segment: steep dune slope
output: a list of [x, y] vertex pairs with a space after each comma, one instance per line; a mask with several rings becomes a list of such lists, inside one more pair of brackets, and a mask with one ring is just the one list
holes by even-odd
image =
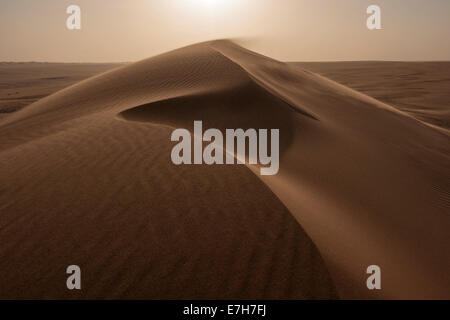
[[[314, 74], [251, 52], [227, 41], [216, 41], [187, 47], [136, 63], [87, 80], [44, 99], [0, 122], [0, 157], [3, 164], [0, 175], [5, 183], [1, 193], [2, 224], [0, 240], [8, 245], [1, 247], [0, 269], [9, 276], [2, 280], [0, 296], [28, 296], [71, 297], [64, 289], [64, 266], [72, 263], [86, 266], [87, 285], [82, 297], [205, 298], [243, 297], [252, 298], [329, 298], [338, 295], [345, 298], [449, 298], [450, 236], [449, 136], [446, 132], [431, 127], [389, 106]], [[281, 165], [279, 175], [260, 177], [256, 167], [233, 166], [174, 166], [170, 161], [170, 127], [191, 128], [194, 120], [203, 120], [204, 128], [280, 128]], [[366, 289], [366, 267], [373, 264], [380, 265], [382, 272], [382, 291], [374, 292]]]
[[448, 226], [450, 222], [449, 182], [450, 172], [450, 141], [447, 131], [432, 127], [389, 106], [323, 78], [243, 50], [234, 50], [229, 46], [217, 45], [219, 50], [247, 70], [257, 82], [292, 105], [316, 117], [317, 122], [302, 117], [297, 126], [292, 145], [282, 158], [280, 175], [264, 178], [266, 182], [294, 215], [312, 238], [328, 263], [340, 292], [345, 296], [364, 295], [366, 289], [352, 284], [363, 283], [366, 276], [361, 270], [372, 264], [380, 265], [383, 271], [384, 283], [382, 295], [391, 298], [404, 297], [409, 298], [450, 297], [450, 279], [446, 271], [450, 266]]

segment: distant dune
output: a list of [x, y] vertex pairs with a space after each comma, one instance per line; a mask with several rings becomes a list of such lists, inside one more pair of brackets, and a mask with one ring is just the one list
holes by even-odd
[[10, 113], [18, 110], [44, 97], [68, 86], [92, 76], [122, 65], [124, 64], [104, 63], [48, 63], [26, 62], [21, 63], [5, 62], [0, 62], [0, 119]]
[[[244, 298], [328, 299], [333, 298], [450, 298], [450, 236], [450, 145], [448, 129], [426, 121], [290, 63], [282, 63], [222, 40], [193, 45], [115, 69], [68, 87], [0, 120], [0, 210], [2, 218], [0, 222], [0, 298], [147, 298], [151, 299]], [[170, 160], [170, 128], [191, 127], [194, 120], [202, 120], [205, 128], [280, 128], [280, 173], [275, 176], [255, 176], [257, 166], [174, 166]], [[65, 268], [71, 264], [81, 265], [84, 288], [77, 293], [65, 289]], [[382, 291], [369, 291], [366, 286], [366, 267], [373, 264], [380, 265], [382, 272]]]
[[389, 104], [426, 122], [450, 130], [450, 61], [434, 62], [396, 62], [362, 61], [360, 62], [336, 62], [294, 63], [300, 67], [319, 73], [324, 76], [372, 97]]

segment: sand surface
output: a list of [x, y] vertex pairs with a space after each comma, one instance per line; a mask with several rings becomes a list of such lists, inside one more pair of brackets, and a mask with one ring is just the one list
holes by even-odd
[[5, 116], [9, 113], [17, 111], [26, 106], [44, 97], [68, 86], [92, 76], [123, 65], [124, 64], [104, 63], [42, 63], [32, 62], [16, 63], [0, 62], [0, 117]]
[[[244, 49], [228, 41], [217, 41], [190, 46], [118, 68], [73, 85], [0, 119], [0, 213], [0, 298], [272, 298], [450, 298], [450, 239], [448, 231], [450, 227], [450, 145], [448, 130], [402, 110], [305, 70], [297, 64], [279, 62]], [[204, 127], [227, 128], [279, 128], [281, 161], [279, 175], [260, 177], [257, 166], [174, 166], [170, 160], [170, 135], [174, 127], [192, 128], [193, 120], [203, 120]], [[68, 291], [65, 286], [65, 268], [71, 264], [81, 265], [84, 288], [80, 291]], [[366, 268], [373, 263], [382, 268], [382, 291], [369, 291], [366, 287]]]
[[320, 74], [324, 76], [404, 111], [421, 120], [450, 130], [450, 62], [338, 62], [316, 63], [293, 63], [301, 67]]

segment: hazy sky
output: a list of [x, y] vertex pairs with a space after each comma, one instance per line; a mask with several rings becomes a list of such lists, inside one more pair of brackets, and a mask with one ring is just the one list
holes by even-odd
[[[450, 0], [200, 0], [0, 0], [0, 61], [32, 61], [94, 62], [134, 61], [189, 44], [217, 38], [244, 38], [246, 47], [281, 60], [299, 61], [348, 60], [450, 60]], [[366, 8], [373, 3], [382, 8], [382, 30], [369, 31], [366, 26]], [[66, 9], [71, 3], [81, 7], [81, 30], [67, 30], [66, 25]]]

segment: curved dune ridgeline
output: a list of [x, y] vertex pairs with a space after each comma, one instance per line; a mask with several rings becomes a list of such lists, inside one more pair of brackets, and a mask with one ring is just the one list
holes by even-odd
[[[220, 40], [185, 47], [104, 73], [60, 91], [0, 120], [0, 175], [2, 182], [0, 197], [0, 273], [0, 298], [220, 298], [276, 298], [298, 299], [327, 298], [450, 298], [450, 239], [448, 231], [450, 227], [450, 144], [448, 132], [420, 121], [388, 105], [293, 65], [276, 61], [247, 50], [227, 40]], [[259, 176], [254, 166], [232, 165], [195, 165], [175, 166], [170, 159], [172, 143], [169, 138], [173, 128], [192, 128], [193, 120], [202, 120], [205, 128], [280, 128], [280, 172], [274, 176]], [[65, 268], [71, 264], [81, 265], [83, 276], [83, 290], [73, 293], [65, 288]], [[382, 291], [369, 291], [366, 286], [366, 268], [374, 263], [382, 269]]]

